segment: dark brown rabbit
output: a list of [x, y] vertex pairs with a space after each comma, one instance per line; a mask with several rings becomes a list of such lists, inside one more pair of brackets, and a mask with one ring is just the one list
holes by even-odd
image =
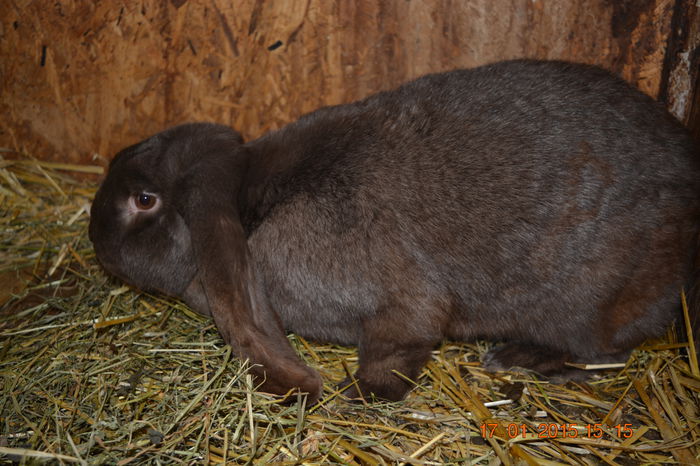
[[181, 297], [195, 310], [212, 316], [222, 336], [242, 358], [249, 358], [266, 391], [282, 394], [296, 388], [317, 401], [322, 389], [320, 376], [297, 357], [285, 337], [285, 330], [316, 340], [359, 346], [359, 392], [393, 400], [401, 399], [410, 387], [396, 372], [413, 379], [442, 339], [465, 340], [480, 337], [505, 343], [488, 354], [485, 362], [492, 370], [521, 365], [547, 375], [565, 372], [564, 362], [624, 361], [636, 344], [662, 333], [677, 316], [681, 288], [692, 286], [700, 221], [700, 166], [698, 152], [685, 130], [656, 102], [599, 68], [575, 64], [520, 60], [427, 76], [352, 104], [320, 109], [281, 129], [245, 145], [231, 128], [210, 124], [188, 124], [169, 129], [117, 154], [93, 204], [90, 236], [103, 267], [133, 285]]

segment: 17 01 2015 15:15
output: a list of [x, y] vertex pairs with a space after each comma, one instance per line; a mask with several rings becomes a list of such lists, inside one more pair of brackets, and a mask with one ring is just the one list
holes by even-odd
[[[605, 433], [603, 429], [603, 424], [588, 424], [584, 425], [568, 424], [542, 423], [531, 426], [524, 424], [510, 423], [505, 426], [507, 437], [512, 439], [521, 436], [525, 436], [534, 429], [537, 438], [555, 438], [559, 437], [572, 438], [576, 438], [584, 435], [590, 438], [602, 438]], [[632, 428], [632, 424], [619, 424], [609, 427], [617, 433], [618, 438], [629, 438], [633, 436], [634, 432]], [[499, 425], [496, 423], [485, 423], [480, 426], [482, 437], [487, 438], [493, 438]]]

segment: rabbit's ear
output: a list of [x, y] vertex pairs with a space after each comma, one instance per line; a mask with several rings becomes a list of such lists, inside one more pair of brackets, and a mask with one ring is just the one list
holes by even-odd
[[229, 163], [223, 163], [229, 167], [209, 170], [197, 170], [196, 175], [190, 178], [192, 188], [184, 197], [183, 213], [190, 229], [194, 254], [198, 270], [194, 284], [189, 288], [198, 290], [201, 295], [196, 300], [207, 305], [206, 311], [211, 314], [221, 335], [242, 359], [248, 359], [252, 366], [252, 371], [262, 382], [262, 390], [277, 394], [285, 394], [292, 390], [308, 393], [308, 403], [316, 402], [321, 393], [321, 380], [317, 373], [302, 362], [294, 351], [286, 337], [279, 318], [270, 306], [255, 269], [239, 217], [236, 198], [241, 184], [232, 178], [231, 172], [239, 172], [240, 167], [230, 168]]

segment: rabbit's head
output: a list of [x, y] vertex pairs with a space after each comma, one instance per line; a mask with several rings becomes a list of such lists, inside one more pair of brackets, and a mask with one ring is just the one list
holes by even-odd
[[321, 383], [318, 375], [298, 359], [285, 336], [279, 318], [268, 302], [266, 294], [257, 276], [240, 220], [238, 195], [248, 166], [248, 157], [239, 134], [227, 127], [213, 124], [197, 123], [177, 126], [121, 151], [110, 164], [109, 172], [93, 201], [89, 232], [97, 257], [106, 270], [138, 288], [157, 291], [181, 298], [197, 311], [212, 316], [222, 337], [243, 358], [248, 358], [253, 365], [252, 371], [264, 381], [262, 389], [283, 395], [294, 388], [308, 393], [312, 402], [320, 395]]

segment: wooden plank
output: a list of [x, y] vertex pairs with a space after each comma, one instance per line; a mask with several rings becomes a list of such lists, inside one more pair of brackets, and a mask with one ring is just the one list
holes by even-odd
[[136, 2], [90, 2], [67, 0], [47, 3], [17, 0], [0, 3], [0, 55], [3, 124], [0, 133], [0, 146], [31, 153], [40, 159], [90, 164], [95, 153], [103, 165], [118, 149], [175, 123], [208, 119], [234, 126], [249, 140], [321, 106], [351, 101], [426, 73], [471, 66], [513, 57], [557, 58], [592, 63], [611, 69], [652, 95], [658, 95], [671, 25], [677, 3], [690, 0], [534, 0], [406, 1], [278, 0], [272, 3], [259, 0], [143, 0]]
[[700, 141], [700, 5], [692, 0], [679, 0], [675, 5], [661, 80], [659, 97], [676, 117], [690, 128], [696, 139]]

